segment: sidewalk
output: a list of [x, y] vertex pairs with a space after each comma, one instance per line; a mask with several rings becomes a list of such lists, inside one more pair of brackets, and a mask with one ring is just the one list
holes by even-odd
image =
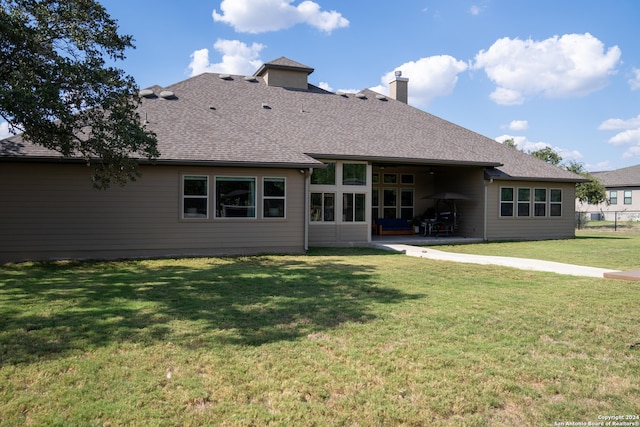
[[499, 265], [526, 270], [542, 271], [568, 275], [604, 278], [606, 273], [618, 273], [620, 270], [615, 270], [600, 268], [567, 264], [549, 261], [510, 257], [463, 254], [440, 251], [429, 247], [422, 247], [400, 244], [377, 244], [375, 246], [380, 248], [404, 253], [409, 256], [439, 260], [467, 263]]

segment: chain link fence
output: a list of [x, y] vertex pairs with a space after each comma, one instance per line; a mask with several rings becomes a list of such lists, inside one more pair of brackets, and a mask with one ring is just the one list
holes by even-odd
[[593, 228], [610, 229], [616, 231], [620, 229], [640, 228], [640, 210], [623, 210], [619, 211], [576, 212], [576, 229]]

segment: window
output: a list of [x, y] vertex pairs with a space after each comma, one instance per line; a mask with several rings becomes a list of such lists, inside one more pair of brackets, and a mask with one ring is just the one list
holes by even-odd
[[546, 217], [546, 189], [536, 188], [534, 191], [534, 216], [539, 217]]
[[527, 188], [518, 188], [517, 214], [519, 217], [523, 217], [530, 216], [531, 198], [531, 189]]
[[208, 218], [208, 176], [183, 176], [183, 218]]
[[373, 188], [372, 191], [372, 219], [380, 218], [379, 217], [379, 189], [377, 188]]
[[562, 190], [558, 189], [550, 189], [550, 195], [549, 212], [550, 216], [554, 217], [558, 217], [562, 216]]
[[216, 217], [223, 218], [256, 218], [256, 196], [255, 185], [256, 179], [248, 177], [215, 177], [216, 194]]
[[367, 165], [362, 163], [358, 164], [346, 163], [342, 165], [343, 174], [342, 181], [343, 185], [354, 185], [363, 186], [367, 184], [366, 176], [367, 170]]
[[311, 184], [320, 185], [336, 185], [335, 176], [335, 169], [336, 163], [331, 163], [327, 163], [327, 167], [322, 169], [314, 169], [311, 178]]
[[414, 175], [412, 174], [401, 174], [400, 183], [406, 185], [413, 185], [414, 183]]
[[378, 173], [373, 173], [372, 176], [372, 183], [375, 184], [379, 184], [380, 182], [380, 174]]
[[313, 222], [331, 222], [335, 221], [335, 193], [311, 193], [310, 212], [310, 220]]
[[343, 193], [343, 221], [348, 222], [365, 222], [365, 211], [366, 207], [365, 202], [365, 194], [357, 193]]
[[285, 218], [285, 178], [264, 178], [263, 183], [263, 218]]
[[397, 184], [397, 175], [395, 174], [389, 174], [385, 173], [384, 175], [383, 173], [383, 183], [386, 184]]
[[414, 206], [414, 189], [400, 189], [400, 218], [410, 220], [413, 218]]
[[393, 188], [383, 188], [383, 218], [396, 218], [397, 208], [397, 189]]
[[632, 203], [632, 191], [630, 190], [624, 190], [624, 204], [627, 205], [631, 205]]
[[618, 201], [617, 190], [611, 190], [610, 193], [610, 204], [613, 205], [617, 205]]
[[514, 216], [514, 188], [505, 187], [501, 188], [500, 195], [500, 216], [505, 217], [510, 217]]

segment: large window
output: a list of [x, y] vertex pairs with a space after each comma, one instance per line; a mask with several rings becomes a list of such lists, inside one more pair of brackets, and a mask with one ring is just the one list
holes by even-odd
[[510, 217], [514, 216], [514, 188], [507, 187], [503, 187], [500, 191], [500, 216], [505, 217]]
[[550, 216], [554, 217], [558, 217], [562, 216], [562, 190], [558, 189], [550, 189], [550, 197], [549, 210]]
[[327, 163], [327, 167], [322, 169], [314, 169], [311, 178], [311, 184], [318, 185], [335, 185], [336, 183], [335, 173], [336, 163]]
[[362, 163], [355, 164], [351, 163], [345, 163], [342, 168], [343, 172], [342, 181], [343, 185], [353, 185], [364, 186], [368, 183], [366, 181], [367, 165]]
[[397, 212], [397, 195], [398, 193], [396, 188], [383, 188], [383, 218], [396, 218]]
[[618, 197], [617, 190], [610, 190], [610, 198], [609, 196], [610, 204], [613, 205], [617, 205], [618, 203]]
[[546, 217], [546, 205], [547, 201], [546, 194], [546, 189], [542, 188], [536, 188], [534, 191], [534, 216], [539, 217]]
[[285, 178], [263, 178], [263, 218], [285, 218]]
[[208, 176], [183, 176], [183, 190], [182, 205], [183, 218], [208, 218]]
[[310, 203], [310, 220], [313, 222], [331, 222], [335, 221], [335, 193], [323, 193], [315, 192], [310, 195], [311, 200]]
[[517, 214], [519, 217], [523, 217], [530, 216], [531, 200], [531, 189], [527, 188], [518, 188]]
[[216, 217], [221, 218], [256, 218], [256, 179], [249, 177], [215, 177]]
[[414, 189], [406, 189], [404, 188], [400, 190], [400, 218], [410, 220], [413, 218], [414, 208]]
[[632, 203], [632, 191], [630, 190], [624, 190], [624, 204], [627, 205], [631, 205]]
[[372, 220], [379, 218], [379, 195], [380, 193], [379, 188], [373, 188], [372, 191]]
[[366, 199], [365, 194], [359, 193], [343, 193], [343, 221], [348, 222], [365, 222], [365, 216], [366, 208], [365, 201]]

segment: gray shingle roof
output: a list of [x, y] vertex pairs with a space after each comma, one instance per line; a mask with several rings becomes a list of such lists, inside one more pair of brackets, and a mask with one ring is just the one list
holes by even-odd
[[[321, 158], [346, 158], [436, 165], [440, 164], [485, 166], [493, 178], [575, 181], [582, 180], [578, 176], [464, 128], [398, 101], [384, 97], [370, 90], [364, 90], [359, 94], [336, 94], [311, 85], [305, 90], [267, 86], [257, 72], [252, 78], [205, 73], [164, 88], [152, 87], [157, 96], [161, 90], [174, 91], [175, 99], [165, 99], [158, 96], [144, 99], [140, 110], [141, 117], [158, 136], [161, 162], [193, 163], [206, 162], [211, 163], [303, 167], [317, 166]], [[0, 155], [53, 156], [52, 152], [21, 142], [19, 138], [13, 142], [24, 146], [8, 154], [3, 143]], [[314, 70], [284, 57], [267, 64], [296, 68], [308, 73]]]
[[591, 174], [600, 180], [605, 187], [633, 187], [640, 186], [640, 165], [637, 165], [610, 171], [594, 172]]

